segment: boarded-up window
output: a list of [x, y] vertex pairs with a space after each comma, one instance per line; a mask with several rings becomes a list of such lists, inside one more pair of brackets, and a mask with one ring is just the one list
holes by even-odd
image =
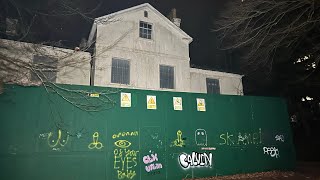
[[111, 81], [113, 83], [126, 84], [130, 84], [130, 62], [127, 60], [125, 60], [113, 58], [112, 61], [112, 69], [111, 74], [112, 72]]
[[160, 65], [160, 88], [173, 89], [174, 89], [174, 67], [164, 65]]
[[34, 55], [33, 59], [34, 73], [32, 70], [31, 75], [31, 80], [32, 82], [45, 81], [50, 82], [54, 82], [56, 81], [57, 73], [57, 59], [46, 56], [44, 56]]
[[213, 79], [207, 78], [206, 81], [207, 89], [207, 93], [210, 94], [220, 94], [220, 89], [219, 80], [217, 79]]

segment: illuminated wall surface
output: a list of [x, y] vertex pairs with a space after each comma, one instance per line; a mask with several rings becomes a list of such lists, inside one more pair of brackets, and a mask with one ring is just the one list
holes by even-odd
[[[91, 92], [100, 92], [99, 97], [82, 96], [60, 89], [56, 91], [81, 106], [90, 109], [90, 104], [105, 110], [94, 112], [83, 111], [71, 104], [49, 89], [48, 94], [43, 87], [32, 87], [6, 86], [5, 93], [0, 95], [1, 143], [1, 168], [0, 179], [39, 179], [54, 180], [58, 179], [81, 180], [93, 179], [97, 180], [144, 179], [164, 179], [177, 180], [187, 177], [201, 177], [270, 170], [276, 169], [285, 170], [293, 169], [295, 162], [295, 155], [285, 102], [281, 99], [273, 98], [242, 96], [230, 96], [135, 90], [124, 89], [121, 91], [131, 93], [131, 108], [120, 108], [120, 92], [105, 97], [102, 92], [106, 93], [107, 88], [76, 86], [62, 86], [70, 88], [87, 90]], [[156, 110], [147, 109], [147, 95], [156, 96]], [[182, 97], [182, 110], [173, 110], [173, 97]], [[205, 99], [205, 111], [197, 111], [197, 98]]]

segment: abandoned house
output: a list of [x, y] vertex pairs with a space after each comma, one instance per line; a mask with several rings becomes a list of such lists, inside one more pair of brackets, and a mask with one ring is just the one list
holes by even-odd
[[94, 43], [95, 48], [94, 53], [94, 67], [92, 75], [92, 84], [96, 86], [103, 86], [144, 89], [178, 91], [187, 92], [216, 93], [238, 95], [242, 95], [242, 76], [234, 74], [190, 68], [189, 45], [193, 39], [180, 28], [180, 19], [176, 18], [176, 14], [173, 9], [171, 21], [149, 4], [146, 3], [104, 16], [95, 19], [88, 41], [90, 43]]
[[[173, 9], [170, 19], [166, 17], [148, 3], [139, 5], [104, 16], [96, 18], [92, 26], [86, 46], [93, 46], [93, 54], [82, 51], [65, 49], [39, 45], [36, 49], [33, 44], [8, 40], [1, 40], [2, 46], [7, 47], [0, 50], [13, 58], [19, 59], [31, 63], [42, 63], [51, 62], [58, 70], [54, 72], [50, 71], [42, 73], [52, 82], [64, 84], [72, 84], [127, 88], [170, 91], [187, 92], [210, 93], [236, 95], [243, 95], [242, 79], [242, 75], [222, 72], [198, 69], [190, 67], [189, 46], [193, 39], [180, 28], [181, 19], [177, 18], [175, 9]], [[25, 69], [26, 73], [21, 77], [15, 77], [25, 82], [29, 80], [34, 83], [37, 79], [29, 69]], [[27, 46], [33, 47], [31, 51], [25, 52]]]

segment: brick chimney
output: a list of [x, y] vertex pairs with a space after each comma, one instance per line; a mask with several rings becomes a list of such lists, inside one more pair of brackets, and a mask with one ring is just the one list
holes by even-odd
[[177, 19], [176, 10], [177, 9], [173, 8], [170, 13], [169, 15], [169, 19], [177, 26], [180, 27], [181, 21], [180, 17], [179, 19], [178, 17]]

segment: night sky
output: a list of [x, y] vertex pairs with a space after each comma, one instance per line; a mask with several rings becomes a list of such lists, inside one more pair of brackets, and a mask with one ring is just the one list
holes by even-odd
[[[181, 24], [181, 29], [194, 38], [190, 46], [190, 56], [192, 65], [208, 69], [233, 72], [234, 68], [227, 64], [224, 55], [217, 48], [216, 38], [215, 33], [211, 31], [214, 27], [214, 21], [218, 16], [223, 7], [224, 0], [204, 0], [200, 1], [170, 0], [152, 0], [148, 1], [136, 0], [89, 0], [68, 0], [64, 2], [63, 0], [31, 0], [27, 1], [23, 0], [15, 0], [17, 8], [27, 11], [24, 16], [26, 22], [30, 22], [33, 16], [36, 15], [30, 33], [31, 41], [40, 41], [38, 42], [49, 41], [60, 42], [65, 47], [73, 48], [79, 45], [81, 38], [88, 38], [93, 21], [92, 19], [147, 2], [160, 11], [163, 15], [167, 16], [173, 7], [177, 9], [177, 16], [182, 19]], [[90, 12], [86, 16], [91, 18], [84, 18], [78, 14], [62, 16], [56, 15], [67, 10], [62, 4], [65, 3], [76, 11], [83, 12]], [[15, 11], [7, 9], [9, 16], [16, 16]]]

